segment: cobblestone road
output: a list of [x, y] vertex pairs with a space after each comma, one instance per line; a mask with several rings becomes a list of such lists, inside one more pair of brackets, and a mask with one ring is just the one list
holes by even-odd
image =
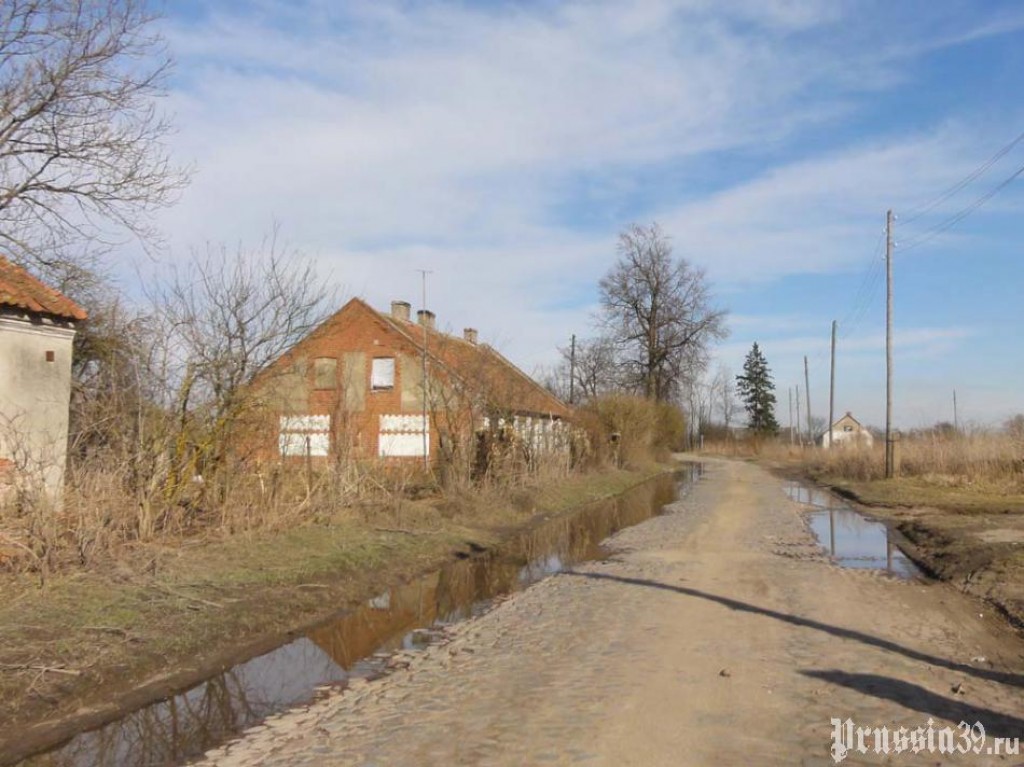
[[[979, 604], [945, 586], [901, 581], [870, 572], [839, 569], [826, 560], [808, 532], [798, 505], [785, 498], [778, 481], [751, 464], [711, 461], [702, 481], [666, 515], [622, 532], [613, 540], [614, 556], [547, 579], [508, 599], [487, 614], [457, 626], [443, 643], [397, 659], [400, 669], [387, 677], [344, 690], [305, 709], [286, 713], [247, 733], [242, 740], [208, 754], [203, 765], [296, 767], [304, 765], [828, 765], [832, 716], [874, 726], [918, 726], [982, 720], [991, 735], [1024, 735], [1021, 644], [1017, 636]], [[948, 757], [926, 752], [916, 755], [850, 754], [845, 764], [1018, 764], [1023, 758], [971, 755]]]

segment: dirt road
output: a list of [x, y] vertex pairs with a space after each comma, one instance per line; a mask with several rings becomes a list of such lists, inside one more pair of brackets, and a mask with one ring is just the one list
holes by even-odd
[[[800, 516], [800, 507], [785, 497], [778, 481], [752, 464], [709, 462], [704, 479], [666, 515], [620, 533], [613, 541], [614, 557], [545, 580], [453, 631], [449, 641], [408, 657], [409, 667], [273, 720], [231, 746], [209, 754], [207, 763], [222, 765], [669, 765], [831, 765], [832, 718], [851, 719], [855, 725], [915, 728], [980, 721], [988, 731], [983, 752], [999, 737], [1024, 736], [1024, 643], [983, 605], [942, 585], [900, 581], [872, 572], [840, 569], [823, 557]], [[1020, 764], [1024, 757], [977, 754], [942, 755], [934, 752], [875, 754], [868, 739], [868, 754], [850, 753], [843, 764]], [[969, 742], [956, 730], [957, 746]]]

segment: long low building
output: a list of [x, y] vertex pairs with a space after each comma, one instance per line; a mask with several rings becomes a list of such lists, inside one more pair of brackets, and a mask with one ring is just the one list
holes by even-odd
[[410, 303], [394, 300], [388, 313], [378, 311], [355, 297], [263, 372], [255, 382], [268, 428], [260, 432], [274, 435], [273, 443], [264, 439], [261, 456], [316, 458], [340, 457], [398, 459], [444, 458], [491, 435], [523, 440], [535, 451], [563, 449], [569, 408], [489, 345], [479, 342], [476, 330], [468, 327], [460, 338], [437, 330], [434, 313], [421, 309], [413, 322]]

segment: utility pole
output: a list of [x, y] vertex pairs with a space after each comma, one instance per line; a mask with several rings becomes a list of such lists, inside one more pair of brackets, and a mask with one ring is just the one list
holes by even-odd
[[796, 431], [798, 442], [802, 447], [803, 444], [803, 433], [801, 427], [801, 420], [800, 409], [801, 411], [799, 384], [794, 387], [795, 395], [796, 427]]
[[805, 381], [805, 397], [807, 413], [807, 419], [806, 424], [808, 431], [808, 442], [813, 445], [813, 436], [811, 418], [811, 407], [809, 393], [809, 382], [808, 359], [806, 355], [804, 357]]
[[787, 387], [789, 406], [789, 425], [788, 427], [791, 446], [794, 442], [793, 423], [793, 391], [792, 387]]
[[569, 405], [574, 405], [575, 364], [576, 346], [576, 336], [574, 333], [571, 338], [570, 367], [569, 400]]
[[836, 341], [837, 321], [833, 320], [831, 328], [831, 362], [830, 385], [829, 418], [827, 428], [829, 448], [833, 447], [832, 439], [833, 441], [832, 427], [834, 423], [834, 403], [835, 381], [835, 355]]
[[[429, 390], [428, 369], [427, 362], [428, 358], [427, 353], [428, 340], [426, 315], [424, 315], [422, 325], [423, 336], [422, 351], [422, 413], [423, 457], [424, 470], [429, 472], [429, 417], [428, 410]], [[419, 269], [422, 279], [422, 310], [427, 311], [427, 274], [433, 273], [428, 270]]]
[[894, 474], [894, 449], [892, 429], [893, 385], [892, 375], [893, 367], [893, 300], [892, 257], [893, 244], [892, 231], [893, 214], [891, 208], [886, 215], [886, 282], [887, 288], [886, 311], [886, 420], [885, 443], [885, 478], [892, 478]]
[[959, 433], [958, 415], [957, 404], [957, 393], [955, 387], [953, 390], [953, 406], [954, 424], [954, 428], [955, 432]]

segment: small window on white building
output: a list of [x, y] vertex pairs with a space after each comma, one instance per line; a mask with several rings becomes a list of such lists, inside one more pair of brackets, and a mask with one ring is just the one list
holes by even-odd
[[395, 358], [375, 358], [372, 360], [371, 381], [371, 390], [377, 391], [393, 389], [395, 380]]

